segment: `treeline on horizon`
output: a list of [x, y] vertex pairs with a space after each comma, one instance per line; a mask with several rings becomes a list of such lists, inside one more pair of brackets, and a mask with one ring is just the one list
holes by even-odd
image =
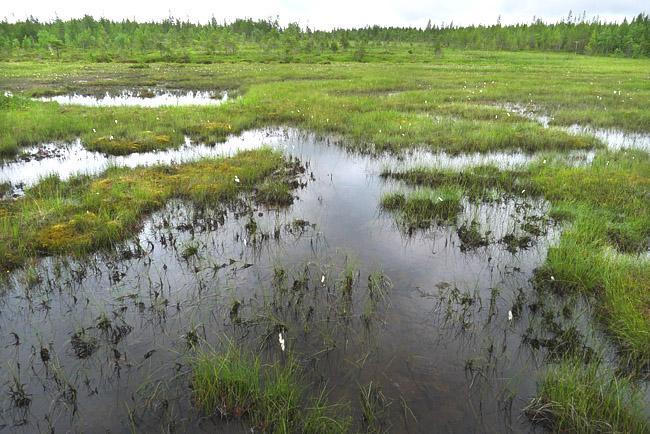
[[571, 14], [560, 22], [548, 23], [538, 20], [529, 24], [474, 26], [459, 27], [452, 24], [439, 26], [429, 23], [426, 28], [369, 26], [362, 28], [325, 31], [302, 28], [295, 23], [282, 27], [276, 19], [261, 20], [239, 19], [229, 23], [220, 23], [213, 17], [207, 25], [171, 18], [158, 22], [114, 21], [86, 16], [76, 19], [41, 22], [33, 18], [12, 23], [5, 20], [0, 22], [0, 56], [4, 59], [56, 58], [74, 60], [89, 59], [96, 61], [150, 61], [211, 62], [241, 59], [289, 61], [312, 60], [348, 60], [365, 61], [396, 50], [403, 50], [405, 56], [427, 54], [441, 55], [443, 48], [479, 50], [532, 51], [569, 52], [579, 54], [631, 57], [650, 57], [650, 16], [642, 13], [632, 19], [617, 23], [604, 22], [597, 19], [587, 20], [585, 16], [575, 17]]

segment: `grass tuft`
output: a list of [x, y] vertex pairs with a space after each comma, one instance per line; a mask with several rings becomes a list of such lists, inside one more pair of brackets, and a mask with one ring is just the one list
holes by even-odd
[[381, 205], [384, 209], [398, 214], [400, 223], [410, 231], [417, 229], [426, 229], [430, 227], [434, 224], [441, 224], [454, 221], [462, 209], [461, 201], [462, 193], [461, 189], [450, 187], [444, 187], [436, 189], [424, 188], [405, 194], [400, 192], [390, 193], [383, 196], [381, 201]]
[[325, 433], [348, 432], [351, 422], [350, 418], [341, 416], [342, 411], [333, 412], [334, 407], [327, 404], [324, 393], [313, 399], [309, 399], [300, 383], [300, 374], [298, 365], [291, 360], [285, 363], [278, 362], [272, 365], [263, 365], [258, 357], [251, 356], [230, 345], [224, 353], [207, 350], [200, 351], [192, 362], [192, 386], [197, 406], [208, 414], [217, 413], [226, 418], [247, 418], [255, 429], [265, 432], [290, 433]]
[[539, 396], [532, 400], [525, 411], [532, 421], [543, 425], [555, 432], [592, 433], [649, 433], [650, 426], [644, 413], [643, 400], [639, 391], [629, 379], [621, 378], [594, 363], [586, 365], [580, 360], [567, 359], [549, 368], [538, 388]]

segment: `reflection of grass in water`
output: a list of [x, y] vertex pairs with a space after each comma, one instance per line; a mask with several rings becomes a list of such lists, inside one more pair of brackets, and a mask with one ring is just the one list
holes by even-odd
[[473, 250], [482, 247], [486, 246], [490, 243], [489, 234], [482, 234], [477, 221], [473, 220], [470, 224], [464, 224], [459, 227], [457, 231], [457, 234], [461, 242], [461, 251]]
[[613, 373], [595, 363], [585, 364], [582, 360], [569, 358], [549, 368], [545, 374], [539, 387], [539, 396], [528, 405], [526, 412], [533, 421], [546, 425], [555, 432], [591, 433], [596, 432], [647, 433], [650, 429], [643, 407], [643, 397], [630, 380], [618, 377]]
[[[380, 314], [384, 308], [390, 305], [389, 294], [392, 284], [388, 277], [378, 270], [373, 271], [366, 275], [362, 273], [358, 261], [350, 254], [344, 254], [330, 263], [309, 263], [289, 269], [279, 263], [274, 265], [270, 286], [271, 295], [259, 298], [263, 301], [260, 305], [249, 303], [237, 305], [237, 315], [231, 316], [232, 321], [243, 324], [252, 323], [265, 328], [265, 342], [274, 338], [282, 330], [301, 329], [306, 333], [305, 337], [309, 340], [315, 336], [321, 336], [327, 343], [323, 349], [318, 343], [317, 353], [327, 352], [339, 345], [338, 339], [347, 336], [340, 331], [360, 324], [365, 327], [364, 331], [368, 331], [375, 320], [381, 320]], [[361, 286], [362, 277], [367, 279], [367, 287]], [[350, 342], [346, 341], [343, 345], [347, 346]], [[296, 318], [301, 319], [296, 325]]]
[[[324, 393], [312, 400], [303, 384], [303, 373], [290, 357], [298, 354], [316, 365], [332, 351], [366, 345], [370, 329], [380, 318], [383, 306], [389, 303], [390, 280], [379, 270], [362, 274], [357, 259], [343, 252], [330, 262], [306, 262], [302, 265], [293, 265], [289, 268], [277, 262], [270, 271], [270, 295], [245, 297], [238, 293], [223, 308], [229, 310], [231, 322], [238, 331], [249, 337], [242, 341], [242, 348], [268, 348], [279, 352], [284, 345], [289, 362], [264, 365], [259, 356], [251, 355], [238, 347], [230, 346], [224, 352], [200, 351], [195, 360], [193, 387], [195, 398], [203, 410], [210, 413], [217, 412], [226, 417], [245, 417], [254, 428], [267, 432], [347, 432], [351, 424], [349, 417], [341, 417], [349, 411], [339, 405], [333, 406], [327, 405]], [[360, 284], [362, 278], [367, 280], [367, 288]], [[321, 374], [317, 367], [315, 372], [308, 375]]]
[[344, 411], [338, 406], [333, 406], [327, 403], [324, 393], [310, 399], [300, 382], [300, 370], [294, 361], [278, 362], [271, 365], [263, 365], [258, 357], [249, 356], [231, 345], [223, 354], [210, 350], [204, 350], [198, 353], [192, 362], [192, 388], [197, 405], [207, 414], [218, 413], [225, 418], [248, 418], [255, 429], [265, 432], [292, 433], [296, 432], [313, 433], [338, 433], [348, 431], [351, 422], [350, 418], [341, 415]]

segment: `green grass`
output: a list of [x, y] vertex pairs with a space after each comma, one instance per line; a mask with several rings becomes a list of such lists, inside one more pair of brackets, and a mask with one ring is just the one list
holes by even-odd
[[381, 207], [386, 210], [397, 213], [399, 224], [409, 230], [426, 229], [435, 224], [455, 221], [458, 214], [462, 209], [461, 201], [462, 195], [462, 190], [450, 186], [436, 189], [423, 188], [407, 193], [396, 192], [385, 194], [381, 200]]
[[4, 183], [0, 183], [0, 197], [4, 196], [11, 192], [12, 188], [11, 183], [7, 182], [2, 182]]
[[197, 355], [192, 362], [192, 387], [195, 401], [198, 407], [207, 414], [218, 414], [226, 418], [246, 418], [257, 431], [264, 432], [287, 433], [338, 433], [350, 431], [351, 418], [342, 416], [341, 408], [327, 404], [324, 393], [310, 399], [301, 383], [300, 369], [293, 361], [277, 362], [272, 365], [263, 365], [258, 357], [246, 354], [230, 345], [225, 352], [220, 353], [210, 350], [204, 350]]
[[[118, 155], [180, 146], [188, 135], [192, 141], [217, 142], [251, 128], [286, 125], [343, 138], [342, 145], [361, 152], [425, 149], [451, 153], [501, 151], [548, 152], [549, 157], [523, 169], [503, 170], [487, 166], [455, 171], [426, 168], [384, 172], [383, 176], [418, 186], [417, 192], [385, 194], [380, 204], [410, 230], [455, 221], [461, 198], [494, 200], [498, 194], [544, 197], [553, 204], [548, 216], [566, 223], [559, 244], [553, 247], [535, 277], [536, 284], [558, 293], [579, 293], [596, 299], [596, 314], [621, 351], [623, 364], [644, 371], [650, 366], [650, 260], [646, 257], [650, 238], [650, 157], [644, 152], [609, 152], [592, 137], [571, 135], [559, 129], [543, 127], [501, 107], [512, 102], [552, 116], [552, 126], [577, 124], [650, 133], [650, 59], [607, 59], [563, 54], [486, 52], [446, 50], [440, 59], [415, 46], [412, 53], [369, 48], [365, 63], [346, 63], [352, 52], [331, 54], [338, 64], [291, 64], [259, 63], [243, 51], [228, 60], [248, 59], [252, 63], [192, 64], [98, 64], [83, 62], [0, 62], [0, 91], [10, 90], [18, 97], [0, 97], [0, 155], [11, 158], [27, 145], [80, 138], [86, 148]], [[28, 257], [60, 253], [81, 254], [112, 245], [135, 233], [143, 217], [175, 196], [208, 206], [231, 200], [241, 192], [253, 192], [259, 202], [289, 205], [294, 184], [271, 174], [288, 165], [279, 154], [265, 150], [241, 154], [229, 160], [211, 160], [168, 168], [112, 169], [98, 178], [82, 177], [63, 182], [51, 177], [27, 192], [25, 199], [0, 204], [0, 257], [4, 270], [21, 265]], [[222, 366], [229, 375], [208, 381], [218, 392], [206, 395], [206, 412], [214, 412], [225, 396], [235, 399], [222, 408], [229, 414], [239, 413], [255, 426], [278, 431], [342, 431], [340, 422], [330, 419], [322, 400], [303, 412], [305, 397], [292, 368], [263, 366], [255, 357], [206, 354], [206, 366]], [[607, 370], [567, 360], [552, 368], [540, 388], [539, 403], [550, 426], [557, 431], [631, 430], [648, 429], [638, 422], [628, 381]], [[146, 108], [69, 106], [33, 101], [27, 97], [75, 92], [90, 93], [118, 92], [124, 89], [144, 90], [161, 86], [168, 89], [229, 90], [242, 96], [221, 106]], [[571, 167], [562, 162], [564, 151], [597, 148], [595, 163], [587, 167]], [[459, 236], [468, 249], [485, 243], [474, 225], [459, 228]], [[351, 294], [357, 276], [351, 270], [342, 276], [342, 291]], [[240, 369], [259, 370], [256, 384]], [[598, 413], [592, 404], [605, 401], [605, 410]], [[235, 174], [243, 181], [239, 186], [230, 181]], [[369, 302], [367, 318], [374, 307]]]
[[47, 141], [80, 139], [89, 148], [117, 154], [178, 146], [187, 135], [196, 141], [221, 141], [229, 134], [263, 126], [292, 125], [322, 133], [340, 134], [348, 139], [347, 146], [366, 151], [386, 150], [395, 151], [417, 147], [454, 153], [520, 149], [528, 151], [583, 149], [600, 145], [592, 137], [571, 135], [558, 129], [546, 129], [499, 106], [508, 103], [528, 104], [555, 116], [554, 123], [561, 125], [576, 123], [650, 132], [650, 91], [644, 77], [650, 63], [647, 59], [632, 60], [588, 58], [556, 54], [451, 52], [445, 58], [426, 63], [389, 64], [385, 63], [316, 65], [251, 64], [185, 65], [156, 64], [144, 69], [134, 69], [122, 64], [7, 62], [0, 64], [0, 89], [24, 95], [67, 92], [100, 93], [128, 88], [147, 89], [162, 83], [169, 89], [235, 90], [242, 98], [220, 106], [149, 108], [59, 106], [55, 103], [34, 102], [18, 98], [0, 97], [0, 154], [12, 156], [23, 146]]
[[[264, 185], [263, 194], [255, 197], [258, 202], [274, 204], [290, 202], [296, 164], [286, 162], [281, 153], [266, 148], [259, 150], [243, 152], [231, 158], [210, 159], [174, 166], [130, 169], [113, 167], [99, 177], [80, 176], [63, 182], [56, 177], [49, 177], [27, 191], [24, 197], [12, 202], [3, 202], [0, 208], [0, 260], [2, 269], [7, 270], [20, 265], [29, 257], [52, 254], [84, 254], [100, 248], [109, 247], [136, 233], [144, 215], [160, 208], [171, 198], [187, 199], [199, 205], [218, 207], [245, 192], [252, 192], [257, 185]], [[235, 175], [240, 179], [240, 184], [234, 181]]]
[[586, 365], [580, 360], [568, 359], [548, 369], [539, 385], [539, 396], [532, 401], [525, 411], [533, 421], [544, 425], [554, 432], [591, 433], [650, 433], [650, 425], [645, 412], [641, 392], [630, 380], [618, 378], [612, 373], [594, 363]]
[[126, 138], [121, 138], [115, 139], [113, 135], [105, 136], [101, 136], [91, 140], [85, 147], [92, 151], [98, 151], [114, 155], [126, 155], [138, 152], [138, 153], [145, 152], [173, 147], [170, 136], [165, 134], [158, 134], [148, 131], [136, 132]]
[[520, 171], [502, 171], [493, 166], [478, 166], [468, 168], [462, 171], [439, 169], [433, 169], [426, 167], [418, 167], [404, 171], [385, 168], [380, 175], [384, 178], [403, 181], [409, 185], [426, 186], [432, 188], [462, 186], [464, 194], [472, 198], [486, 198], [493, 197], [491, 191], [496, 190], [502, 193], [517, 194], [525, 190], [531, 194], [538, 193], [534, 188], [527, 173]]

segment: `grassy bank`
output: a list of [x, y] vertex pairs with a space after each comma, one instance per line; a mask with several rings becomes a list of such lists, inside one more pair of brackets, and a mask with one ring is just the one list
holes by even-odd
[[649, 65], [648, 60], [623, 60], [612, 62], [605, 59], [546, 54], [453, 52], [428, 64], [388, 64], [384, 63], [316, 65], [245, 64], [203, 65], [176, 65], [160, 64], [138, 68], [120, 64], [95, 65], [72, 63], [1, 63], [0, 88], [25, 96], [78, 92], [94, 94], [160, 87], [175, 89], [230, 90], [242, 95], [241, 99], [221, 106], [195, 107], [140, 108], [60, 106], [56, 104], [4, 97], [0, 103], [0, 152], [6, 156], [14, 155], [22, 146], [53, 140], [70, 140], [79, 136], [89, 148], [117, 154], [175, 146], [183, 142], [184, 134], [198, 141], [215, 141], [250, 128], [274, 125], [292, 125], [323, 133], [339, 134], [349, 139], [349, 146], [367, 150], [397, 150], [418, 147], [455, 152], [475, 152], [522, 149], [526, 151], [582, 149], [598, 145], [594, 139], [545, 128], [502, 107], [505, 103], [516, 103], [537, 112], [552, 114], [557, 125], [577, 123], [636, 131], [650, 131], [650, 91], [643, 73]]
[[204, 160], [176, 166], [129, 169], [113, 168], [98, 177], [82, 176], [63, 181], [56, 177], [48, 177], [26, 192], [25, 196], [15, 201], [3, 203], [0, 209], [0, 262], [5, 270], [18, 266], [30, 257], [59, 253], [84, 254], [99, 248], [109, 247], [134, 234], [138, 229], [143, 216], [161, 207], [171, 198], [187, 199], [199, 205], [218, 207], [236, 198], [238, 194], [255, 190], [256, 200], [271, 204], [287, 204], [292, 202], [291, 183], [297, 172], [296, 163], [288, 164], [279, 153], [266, 149], [239, 153], [232, 158]]
[[[457, 218], [466, 201], [496, 200], [510, 196], [544, 198], [552, 204], [548, 217], [565, 224], [559, 243], [551, 248], [534, 278], [540, 294], [570, 294], [596, 300], [595, 312], [622, 355], [620, 372], [599, 367], [598, 361], [556, 357], [539, 384], [539, 396], [529, 408], [532, 419], [558, 431], [647, 432], [633, 383], [627, 373], [647, 375], [650, 363], [650, 155], [640, 151], [608, 151], [594, 137], [570, 134], [553, 126], [584, 125], [650, 133], [650, 60], [588, 58], [563, 54], [448, 51], [441, 57], [415, 62], [383, 63], [369, 54], [368, 63], [308, 64], [228, 63], [220, 64], [98, 64], [55, 62], [0, 62], [0, 156], [10, 158], [29, 145], [80, 138], [86, 148], [117, 155], [177, 147], [186, 140], [213, 143], [252, 128], [287, 125], [336, 137], [341, 145], [360, 152], [428, 150], [453, 154], [495, 151], [547, 152], [527, 167], [509, 170], [486, 166], [458, 170], [423, 168], [398, 171], [385, 170], [383, 176], [416, 187], [409, 194], [397, 191], [384, 195], [380, 204], [408, 231], [455, 223], [461, 250], [478, 250], [495, 241], [514, 251], [526, 241], [507, 234], [499, 240], [481, 232], [477, 220], [461, 223]], [[244, 194], [263, 204], [290, 205], [298, 165], [268, 148], [231, 157], [163, 167], [112, 168], [98, 177], [79, 176], [66, 181], [51, 176], [28, 190], [22, 199], [0, 201], [0, 270], [5, 272], [24, 264], [30, 258], [59, 254], [83, 255], [114, 246], [137, 233], [145, 217], [176, 197], [207, 208], [228, 205]], [[340, 432], [350, 428], [349, 421], [334, 417], [324, 399], [310, 399], [296, 363], [264, 365], [260, 359], [229, 347], [225, 352], [204, 351], [192, 363], [194, 401], [207, 414], [242, 419], [253, 428], [269, 432]], [[98, 95], [130, 89], [154, 89], [227, 91], [239, 96], [220, 106], [158, 107], [86, 107], [36, 101], [30, 97], [78, 92]], [[354, 267], [345, 267], [326, 303], [351, 299], [356, 275]], [[368, 277], [368, 298], [361, 317], [368, 324], [382, 295], [381, 279]], [[573, 167], [564, 158], [569, 150], [596, 148], [596, 158], [589, 166]], [[534, 113], [551, 115], [551, 129], [516, 113], [508, 104], [516, 104]], [[311, 278], [321, 295], [326, 277], [321, 271]], [[362, 402], [371, 402], [372, 383], [362, 395]], [[284, 292], [302, 295], [294, 281]], [[342, 301], [340, 309], [349, 316], [348, 306]], [[11, 186], [2, 184], [0, 191], [11, 191]], [[180, 256], [196, 254], [196, 247]]]

